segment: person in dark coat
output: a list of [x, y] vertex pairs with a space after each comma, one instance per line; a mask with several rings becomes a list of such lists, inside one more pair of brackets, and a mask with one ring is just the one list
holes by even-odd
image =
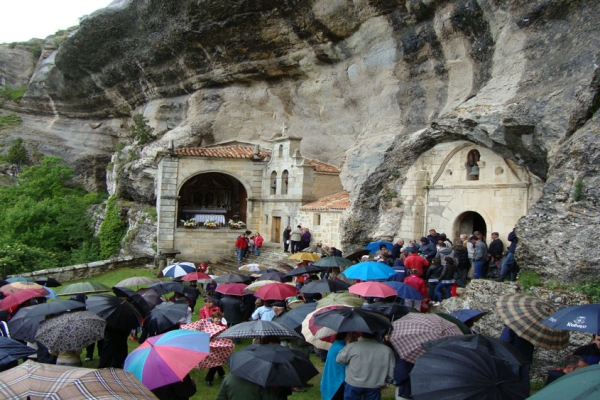
[[399, 258], [403, 247], [405, 242], [404, 243], [404, 239], [400, 238], [392, 248], [391, 252], [391, 256], [394, 260], [394, 261], [398, 259]]
[[574, 354], [583, 357], [590, 365], [594, 364], [598, 364], [600, 361], [600, 335], [593, 334], [592, 337], [593, 342], [590, 344], [581, 346], [575, 350]]
[[535, 348], [533, 344], [527, 340], [520, 337], [509, 327], [505, 326], [499, 338], [502, 341], [513, 345], [530, 363], [522, 366], [521, 365], [519, 377], [526, 387], [528, 394], [530, 390], [530, 378], [529, 374]]
[[291, 226], [288, 225], [284, 231], [283, 232], [283, 233], [284, 252], [289, 254], [289, 249], [291, 237], [291, 233], [292, 229]]
[[125, 360], [128, 354], [128, 338], [131, 331], [111, 327], [107, 325], [105, 330], [98, 368], [123, 368]]
[[195, 394], [197, 390], [196, 385], [188, 373], [182, 381], [173, 383], [153, 389], [152, 392], [159, 400], [186, 400], [190, 398]]
[[583, 357], [575, 355], [570, 355], [565, 358], [562, 363], [561, 368], [550, 370], [548, 371], [548, 375], [544, 386], [546, 386], [554, 381], [559, 378], [569, 373], [581, 368], [585, 367], [589, 365], [587, 361]]

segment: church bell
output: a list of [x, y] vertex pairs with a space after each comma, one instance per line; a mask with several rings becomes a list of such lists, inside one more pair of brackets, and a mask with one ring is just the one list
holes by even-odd
[[479, 176], [479, 168], [476, 164], [475, 166], [473, 166], [470, 173], [469, 174], [469, 175], [474, 176]]

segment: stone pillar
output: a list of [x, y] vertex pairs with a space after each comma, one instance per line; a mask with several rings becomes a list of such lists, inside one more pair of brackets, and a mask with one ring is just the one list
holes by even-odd
[[177, 224], [177, 187], [178, 167], [179, 161], [177, 157], [166, 155], [160, 162], [158, 167], [157, 182], [157, 254], [162, 249], [174, 249], [174, 237]]

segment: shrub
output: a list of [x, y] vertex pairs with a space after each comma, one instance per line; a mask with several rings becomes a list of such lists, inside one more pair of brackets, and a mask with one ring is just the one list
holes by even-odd
[[579, 285], [575, 285], [574, 289], [578, 292], [582, 293], [589, 296], [591, 298], [592, 302], [596, 303], [600, 302], [600, 281], [593, 282], [589, 282], [584, 284]]
[[527, 290], [533, 286], [541, 286], [541, 282], [539, 277], [538, 274], [532, 271], [521, 271], [520, 276], [520, 282], [522, 286], [523, 289], [527, 291]]
[[23, 143], [23, 139], [18, 136], [13, 142], [7, 153], [7, 159], [6, 157], [7, 162], [17, 165], [20, 170], [23, 165], [25, 165], [28, 163], [28, 154], [26, 149]]
[[119, 210], [120, 208], [115, 196], [111, 196], [108, 200], [106, 209], [105, 218], [100, 228], [99, 238], [100, 240], [100, 252], [102, 258], [107, 259], [114, 255], [117, 255], [120, 249], [120, 243], [127, 230], [127, 224], [121, 220]]
[[21, 99], [23, 96], [26, 89], [26, 86], [22, 86], [18, 88], [14, 88], [8, 85], [1, 88], [0, 89], [0, 98], [2, 98], [6, 100], [11, 100], [18, 103]]
[[133, 118], [133, 124], [130, 129], [131, 129], [131, 138], [136, 141], [141, 145], [149, 143], [156, 139], [156, 135], [153, 134], [154, 128], [150, 127], [149, 122], [142, 114], [136, 114]]
[[10, 114], [12, 115], [8, 115], [0, 116], [0, 131], [12, 129], [20, 125], [22, 122], [21, 118], [19, 116]]

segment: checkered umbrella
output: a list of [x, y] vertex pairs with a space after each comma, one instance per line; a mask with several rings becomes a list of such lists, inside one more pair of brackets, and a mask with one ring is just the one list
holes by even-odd
[[202, 319], [192, 323], [183, 325], [182, 324], [181, 329], [194, 330], [208, 333], [210, 336], [210, 354], [197, 365], [193, 368], [201, 370], [219, 366], [225, 364], [229, 355], [233, 352], [235, 345], [231, 339], [223, 338], [216, 338], [217, 335], [227, 329], [227, 327], [222, 325], [217, 325], [204, 319]]
[[122, 370], [110, 368], [97, 370], [85, 368], [77, 368], [38, 363], [29, 360], [0, 374], [0, 397], [6, 399], [19, 399], [28, 398], [32, 400], [47, 399], [106, 399], [110, 398], [135, 399], [157, 399], [133, 374]]
[[545, 318], [551, 315], [555, 310], [553, 306], [546, 302], [538, 298], [519, 294], [501, 295], [496, 304], [497, 310], [504, 323], [516, 333], [520, 337], [528, 341], [537, 346], [548, 349], [565, 349], [569, 344], [569, 331], [551, 329], [547, 326], [539, 323]]
[[259, 320], [255, 321], [244, 322], [236, 325], [219, 334], [219, 338], [250, 338], [270, 336], [276, 336], [282, 338], [302, 338], [299, 334], [286, 326], [272, 321], [266, 321]]
[[401, 358], [414, 364], [418, 358], [425, 353], [425, 349], [420, 344], [433, 340], [451, 336], [459, 336], [463, 334], [456, 325], [435, 314], [410, 313], [405, 316], [393, 322], [393, 329], [390, 335], [390, 341], [398, 353]]

